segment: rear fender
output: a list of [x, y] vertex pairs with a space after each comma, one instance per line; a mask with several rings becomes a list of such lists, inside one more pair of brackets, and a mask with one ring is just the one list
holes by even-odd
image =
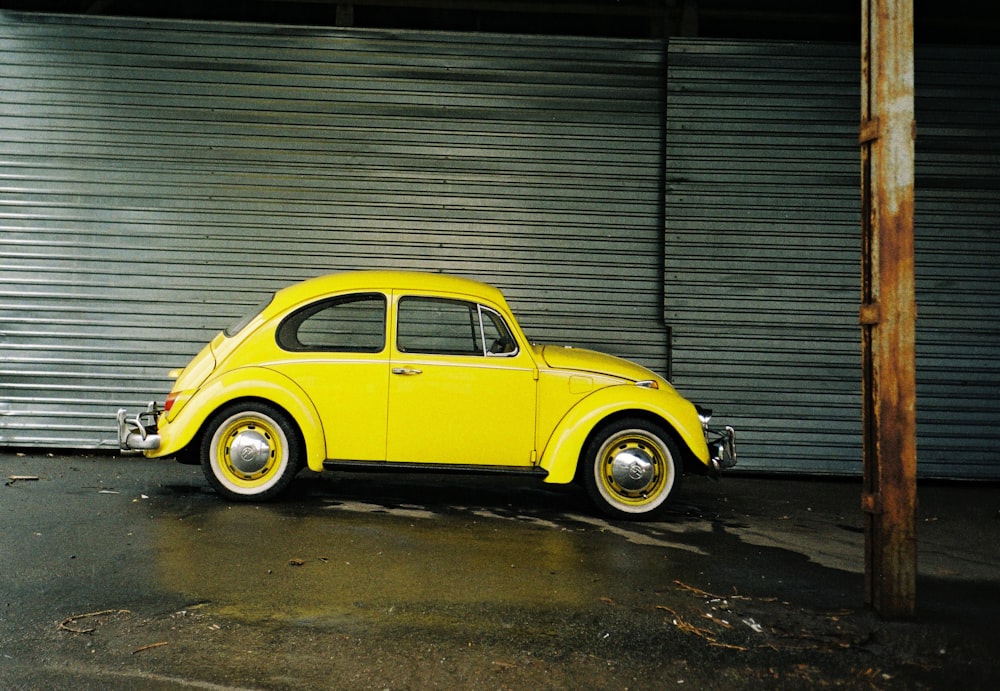
[[617, 414], [633, 412], [655, 418], [662, 424], [676, 432], [678, 439], [694, 457], [707, 466], [709, 462], [709, 453], [700, 419], [694, 405], [676, 393], [629, 385], [603, 388], [580, 400], [559, 423], [551, 435], [540, 460], [540, 466], [548, 472], [545, 482], [562, 484], [571, 482], [575, 475], [581, 452], [593, 430], [606, 419]]
[[222, 406], [240, 399], [258, 399], [268, 401], [284, 409], [293, 419], [301, 433], [305, 444], [307, 466], [319, 472], [326, 457], [325, 442], [322, 423], [315, 407], [303, 390], [290, 378], [273, 370], [261, 367], [247, 367], [227, 372], [217, 378], [208, 380], [185, 404], [171, 421], [160, 420], [161, 447], [156, 451], [155, 456], [166, 456], [174, 454], [186, 447], [193, 441], [210, 417]]

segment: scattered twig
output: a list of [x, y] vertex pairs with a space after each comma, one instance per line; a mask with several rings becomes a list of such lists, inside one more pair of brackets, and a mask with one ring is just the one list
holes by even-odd
[[686, 584], [678, 580], [672, 582], [680, 588], [693, 593], [696, 595], [709, 599], [724, 600], [728, 599], [739, 600], [749, 600], [752, 599], [746, 596], [741, 596], [735, 593], [729, 596], [717, 595]]
[[133, 650], [131, 654], [134, 655], [140, 652], [160, 647], [167, 646], [170, 642], [164, 641], [146, 645]]
[[733, 629], [733, 626], [729, 622], [725, 620], [715, 616], [710, 613], [703, 613], [703, 618], [707, 619], [721, 626], [726, 629]]
[[58, 628], [72, 633], [83, 634], [93, 633], [94, 628], [82, 629], [74, 628], [68, 625], [81, 619], [90, 618], [112, 614], [130, 614], [131, 612], [126, 609], [110, 609], [71, 616], [61, 621]]
[[[734, 609], [730, 601], [739, 600], [761, 604], [777, 604], [791, 608], [791, 604], [778, 598], [761, 596], [756, 597], [742, 596], [735, 594], [728, 596], [717, 595], [686, 584], [678, 580], [673, 580], [674, 586], [710, 603], [721, 602], [721, 607], [757, 634], [768, 634], [752, 644], [754, 650], [766, 649], [776, 651], [802, 650], [832, 652], [863, 645], [865, 641], [850, 639], [847, 634], [839, 632], [826, 633], [803, 630], [795, 632], [785, 631], [773, 627], [768, 630], [753, 618], [745, 616]], [[684, 620], [671, 608], [657, 604], [655, 608], [671, 614], [673, 624], [683, 631], [700, 637], [714, 646], [742, 650], [750, 649], [717, 641], [715, 632], [698, 627]], [[841, 609], [819, 615], [831, 622], [839, 622], [841, 618], [856, 613], [849, 609]], [[729, 622], [710, 613], [702, 613], [701, 617], [725, 629], [733, 629]]]
[[687, 633], [693, 634], [707, 641], [710, 646], [741, 651], [746, 651], [749, 649], [743, 646], [725, 643], [718, 640], [711, 631], [696, 626], [686, 621], [671, 608], [664, 605], [656, 605], [655, 608], [669, 613], [675, 626]]
[[9, 475], [7, 483], [6, 481], [5, 486], [13, 486], [16, 482], [31, 481], [37, 481], [40, 479], [38, 476], [20, 475]]
[[716, 640], [710, 640], [709, 642], [710, 646], [715, 647], [745, 652], [749, 650], [749, 648], [740, 645], [724, 643]]

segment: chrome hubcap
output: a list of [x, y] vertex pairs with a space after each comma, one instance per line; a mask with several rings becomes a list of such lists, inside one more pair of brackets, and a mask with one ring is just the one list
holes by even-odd
[[253, 428], [240, 430], [232, 440], [229, 446], [229, 459], [232, 466], [238, 471], [249, 475], [256, 473], [263, 469], [270, 461], [272, 450], [268, 437]]
[[641, 491], [650, 486], [655, 478], [655, 466], [653, 456], [644, 449], [633, 447], [628, 447], [615, 452], [611, 461], [611, 475], [617, 485], [626, 491], [633, 492]]

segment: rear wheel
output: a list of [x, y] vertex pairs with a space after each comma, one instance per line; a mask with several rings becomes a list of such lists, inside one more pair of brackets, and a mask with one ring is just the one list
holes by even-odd
[[302, 446], [295, 424], [283, 410], [266, 403], [240, 403], [224, 408], [212, 418], [203, 437], [201, 447], [201, 463], [207, 480], [222, 496], [237, 500], [266, 500], [275, 497], [285, 490], [301, 466]]
[[668, 433], [658, 426], [638, 418], [624, 418], [607, 424], [599, 429], [587, 443], [581, 461], [583, 465], [583, 476], [589, 496], [603, 512], [614, 518], [651, 519], [661, 515], [674, 491], [679, 487], [682, 475], [680, 455], [676, 444]]

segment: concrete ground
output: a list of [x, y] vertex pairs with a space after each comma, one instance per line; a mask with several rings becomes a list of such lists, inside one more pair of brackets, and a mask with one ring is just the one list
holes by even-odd
[[1000, 646], [995, 639], [1000, 610], [1000, 494], [996, 483], [924, 483], [919, 487], [917, 616], [911, 621], [884, 621], [864, 605], [861, 482], [729, 475], [720, 482], [688, 477], [666, 520], [641, 524], [606, 521], [591, 509], [583, 492], [514, 480], [404, 475], [301, 475], [284, 501], [270, 504], [229, 504], [210, 491], [199, 468], [145, 458], [0, 452], [0, 688], [285, 689], [491, 689], [836, 688], [879, 689], [1000, 689]]

